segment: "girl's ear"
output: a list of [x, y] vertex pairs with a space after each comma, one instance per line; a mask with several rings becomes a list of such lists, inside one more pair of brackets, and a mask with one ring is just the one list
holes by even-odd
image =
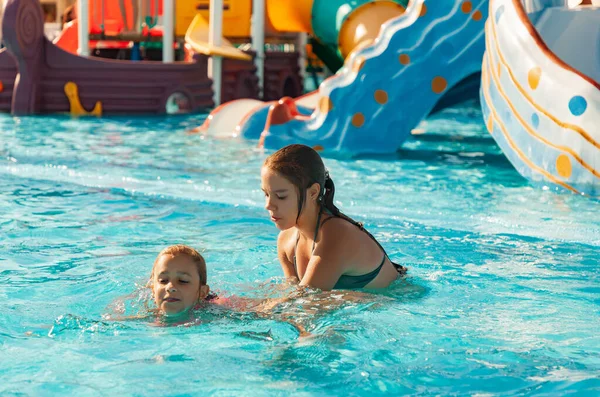
[[315, 182], [309, 187], [308, 192], [309, 196], [311, 201], [317, 201], [319, 197], [320, 191], [321, 189], [319, 184]]
[[208, 285], [202, 285], [201, 287], [200, 285], [199, 296], [199, 300], [204, 300], [208, 295], [210, 291], [210, 289]]

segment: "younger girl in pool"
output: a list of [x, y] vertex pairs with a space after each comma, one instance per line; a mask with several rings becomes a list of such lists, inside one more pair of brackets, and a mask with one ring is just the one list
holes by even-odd
[[208, 303], [230, 307], [232, 303], [229, 298], [222, 298], [210, 293], [210, 288], [207, 282], [207, 272], [205, 259], [194, 249], [185, 245], [173, 245], [162, 250], [158, 255], [154, 263], [149, 283], [158, 312], [166, 317], [179, 316]]
[[259, 317], [275, 319], [288, 322], [298, 330], [300, 336], [308, 335], [303, 326], [283, 315], [275, 315], [270, 311], [278, 304], [280, 300], [254, 299], [234, 296], [226, 297], [221, 297], [211, 293], [207, 281], [207, 272], [205, 259], [195, 249], [184, 245], [173, 245], [162, 250], [155, 260], [149, 282], [158, 313], [168, 318], [169, 322], [185, 320], [191, 317], [192, 311], [210, 305], [217, 305], [227, 310], [240, 313], [253, 313]]
[[322, 159], [316, 151], [305, 145], [293, 144], [279, 150], [267, 158], [261, 170], [262, 189], [266, 198], [265, 207], [280, 232], [277, 243], [278, 255], [284, 273], [287, 278], [298, 280], [300, 285], [327, 290], [335, 289], [384, 288], [406, 272], [406, 268], [392, 262], [379, 242], [359, 223], [341, 213], [334, 203], [335, 186], [324, 166]]

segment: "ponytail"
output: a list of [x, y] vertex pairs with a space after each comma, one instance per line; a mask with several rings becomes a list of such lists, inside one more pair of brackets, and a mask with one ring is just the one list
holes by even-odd
[[363, 230], [364, 228], [362, 222], [358, 222], [344, 214], [337, 207], [334, 203], [335, 187], [333, 180], [330, 177], [328, 171], [325, 171], [325, 181], [323, 190], [322, 201], [322, 207], [332, 215], [335, 217], [339, 217], [349, 222]]
[[334, 216], [340, 216], [341, 214], [340, 210], [336, 206], [334, 203], [335, 187], [333, 180], [330, 178], [328, 170], [325, 173], [325, 180], [323, 188], [322, 206]]

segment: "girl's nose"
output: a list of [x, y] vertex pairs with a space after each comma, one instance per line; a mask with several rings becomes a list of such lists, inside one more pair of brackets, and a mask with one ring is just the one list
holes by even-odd
[[176, 289], [172, 283], [169, 283], [167, 286], [167, 290], [168, 292], [172, 292], [176, 291]]
[[274, 209], [274, 206], [270, 198], [266, 198], [265, 204], [265, 208], [266, 210], [270, 210]]

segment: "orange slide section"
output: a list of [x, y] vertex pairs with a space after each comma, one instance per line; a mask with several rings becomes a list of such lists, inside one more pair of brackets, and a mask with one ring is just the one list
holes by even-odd
[[[133, 19], [133, 6], [131, 1], [124, 0], [90, 0], [89, 7], [89, 17], [90, 34], [98, 34], [103, 32], [109, 36], [116, 35], [125, 31], [127, 27], [131, 30], [134, 26]], [[66, 51], [76, 54], [78, 46], [78, 27], [77, 18], [64, 26], [60, 35], [54, 40], [54, 44]], [[156, 16], [155, 5], [155, 1], [149, 1], [150, 9], [145, 13], [148, 15]], [[111, 48], [126, 48], [129, 42], [111, 42]], [[127, 17], [127, 24], [124, 23], [120, 9], [121, 1], [125, 9]], [[158, 1], [158, 15], [162, 14], [162, 0]], [[89, 48], [95, 48], [98, 42], [90, 41]], [[102, 19], [102, 3], [104, 3], [104, 21]], [[144, 19], [145, 15], [141, 15], [141, 10], [137, 10], [138, 14]], [[104, 29], [101, 28], [104, 22]]]
[[[79, 46], [78, 37], [78, 20], [76, 19], [65, 25], [61, 33], [53, 42], [58, 47], [70, 53], [77, 54], [77, 50]], [[106, 43], [103, 48], [128, 48], [130, 42], [124, 41], [111, 41]], [[98, 41], [93, 41], [89, 40], [89, 48], [92, 49], [96, 48]]]
[[[135, 28], [134, 23], [134, 13], [133, 2], [129, 0], [89, 0], [89, 19], [90, 33], [102, 33], [102, 28], [101, 26], [104, 22], [104, 32], [108, 35], [114, 35], [122, 33], [128, 29], [131, 30]], [[143, 15], [141, 7], [137, 11], [137, 15], [141, 16], [142, 21], [146, 15], [155, 17], [162, 14], [162, 0], [158, 0], [158, 13], [155, 9], [156, 0], [149, 0], [149, 8]], [[127, 16], [127, 22], [123, 21], [121, 9], [121, 5], [125, 7], [125, 12]], [[102, 21], [102, 4], [104, 4], [104, 21]]]
[[62, 49], [68, 52], [75, 54], [77, 53], [78, 43], [78, 26], [77, 19], [72, 21], [65, 24], [61, 33], [53, 42], [57, 46]]

